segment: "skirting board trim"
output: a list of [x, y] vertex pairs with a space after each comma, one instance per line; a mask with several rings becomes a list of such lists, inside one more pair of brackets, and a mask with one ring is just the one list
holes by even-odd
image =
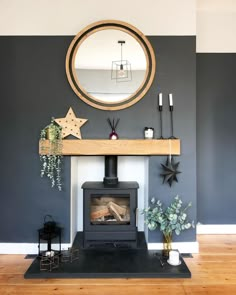
[[236, 224], [201, 224], [197, 224], [196, 231], [197, 234], [236, 234]]
[[[37, 254], [38, 252], [38, 244], [32, 243], [0, 243], [0, 254]], [[172, 243], [172, 248], [174, 249], [178, 249], [180, 253], [199, 253], [199, 246], [198, 242], [176, 242]], [[148, 249], [151, 250], [162, 250], [163, 248], [163, 244], [161, 243], [148, 243]], [[72, 245], [70, 244], [62, 244], [61, 247], [62, 250], [66, 249]], [[47, 244], [43, 243], [45, 244], [41, 244], [41, 250], [46, 250]], [[52, 249], [58, 250], [58, 244], [54, 244], [56, 245], [52, 245]]]
[[[0, 254], [38, 254], [38, 243], [0, 243]], [[41, 243], [40, 245], [40, 249], [43, 251], [47, 249], [47, 244], [45, 243]], [[70, 244], [61, 244], [61, 248], [62, 250], [67, 249], [72, 245]], [[52, 249], [58, 250], [58, 244], [52, 244]]]
[[[199, 253], [199, 243], [197, 242], [173, 242], [172, 245], [172, 249], [176, 249], [181, 253]], [[148, 243], [148, 249], [151, 250], [162, 250], [163, 248], [163, 243]]]

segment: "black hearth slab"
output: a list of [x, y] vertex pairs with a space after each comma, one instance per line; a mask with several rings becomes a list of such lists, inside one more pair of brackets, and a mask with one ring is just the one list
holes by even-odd
[[33, 259], [37, 257], [39, 255], [35, 254], [28, 254], [23, 258], [26, 259]]
[[61, 263], [59, 268], [49, 272], [40, 271], [40, 259], [35, 259], [27, 271], [24, 276], [26, 279], [49, 278], [191, 278], [191, 273], [181, 256], [181, 265], [177, 266], [170, 266], [165, 259], [162, 267], [159, 258], [161, 254], [156, 251], [150, 251], [143, 249], [127, 249], [123, 250], [111, 249], [87, 249], [85, 250], [80, 250], [79, 259], [73, 262]]

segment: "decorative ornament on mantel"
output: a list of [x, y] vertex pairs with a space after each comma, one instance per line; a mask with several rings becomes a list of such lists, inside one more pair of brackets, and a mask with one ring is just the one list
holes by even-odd
[[168, 182], [170, 187], [172, 186], [173, 181], [174, 181], [178, 182], [177, 175], [178, 174], [182, 172], [178, 171], [178, 167], [180, 162], [175, 163], [175, 160], [173, 156], [172, 155], [172, 150], [171, 141], [170, 139], [168, 140], [169, 144], [169, 155], [167, 156], [166, 163], [161, 165], [164, 171], [163, 172], [161, 175], [163, 178], [163, 183], [166, 182]]
[[174, 157], [170, 155], [171, 156], [167, 156], [166, 164], [161, 164], [163, 168], [164, 172], [160, 175], [163, 176], [163, 183], [168, 181], [170, 188], [173, 182], [174, 181], [178, 182], [177, 175], [178, 174], [182, 172], [178, 171], [178, 167], [180, 162], [175, 163]]
[[109, 136], [109, 138], [113, 140], [115, 139], [115, 140], [119, 138], [117, 133], [116, 130], [118, 124], [120, 119], [119, 118], [115, 120], [114, 117], [112, 121], [111, 122], [110, 118], [107, 119], [109, 126], [110, 126], [112, 131], [111, 132]]
[[79, 139], [81, 139], [81, 133], [80, 128], [86, 123], [88, 119], [77, 118], [72, 108], [73, 107], [70, 107], [65, 118], [59, 118], [55, 119], [56, 123], [62, 127], [62, 138], [64, 138], [68, 136], [68, 135], [72, 135]]

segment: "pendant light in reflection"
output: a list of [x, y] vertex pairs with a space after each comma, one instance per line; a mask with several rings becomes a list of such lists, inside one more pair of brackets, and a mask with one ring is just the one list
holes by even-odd
[[112, 61], [112, 65], [111, 78], [116, 80], [116, 82], [124, 82], [131, 81], [132, 79], [131, 63], [127, 60], [123, 59], [123, 45], [125, 45], [125, 41], [124, 40], [120, 40], [119, 39], [118, 44], [120, 44], [120, 48], [121, 52], [120, 56], [120, 60], [114, 61]]

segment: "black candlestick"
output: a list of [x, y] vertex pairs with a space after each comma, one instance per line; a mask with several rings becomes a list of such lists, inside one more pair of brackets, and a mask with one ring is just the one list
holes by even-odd
[[170, 105], [169, 108], [170, 112], [171, 126], [171, 136], [168, 138], [172, 139], [176, 139], [176, 137], [174, 137], [173, 132], [173, 105]]
[[160, 119], [160, 130], [161, 134], [160, 139], [163, 139], [162, 130], [162, 105], [159, 105]]

